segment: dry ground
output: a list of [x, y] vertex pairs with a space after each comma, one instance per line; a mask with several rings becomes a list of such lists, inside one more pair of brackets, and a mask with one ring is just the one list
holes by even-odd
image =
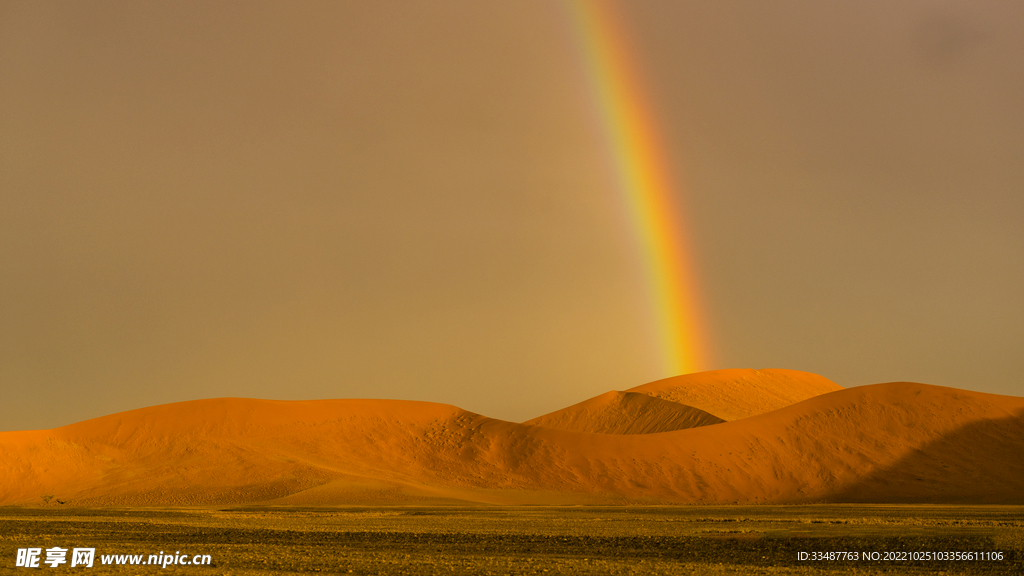
[[[44, 508], [0, 507], [0, 573], [154, 574], [164, 572], [187, 574], [280, 574], [308, 572], [354, 574], [822, 574], [840, 573], [877, 574], [999, 574], [1024, 573], [1024, 506], [929, 506], [863, 505], [723, 507], [475, 507], [471, 508], [379, 507], [286, 508], [279, 507], [70, 509], [52, 505]], [[798, 552], [1002, 552], [1003, 561], [924, 561], [887, 560], [800, 561]], [[44, 566], [36, 570], [14, 567], [18, 547], [96, 547], [94, 568]], [[210, 554], [213, 566], [102, 566], [102, 554], [157, 554], [161, 553]]]

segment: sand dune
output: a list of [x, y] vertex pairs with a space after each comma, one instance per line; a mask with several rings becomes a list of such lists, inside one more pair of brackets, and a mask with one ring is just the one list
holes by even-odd
[[700, 409], [727, 421], [735, 420], [772, 411], [812, 397], [843, 389], [839, 385], [819, 375], [794, 370], [772, 369], [727, 369], [683, 375], [660, 380], [632, 388], [626, 391], [641, 393]]
[[561, 504], [572, 503], [783, 503], [829, 501], [1024, 503], [1024, 398], [992, 395], [913, 383], [891, 383], [832, 391], [780, 409], [731, 422], [654, 434], [595, 434], [499, 421], [446, 405], [418, 402], [359, 400], [289, 401], [214, 399], [163, 405], [111, 415], [51, 430], [0, 433], [0, 504], [39, 504], [45, 494], [75, 505], [135, 505], [269, 503], [318, 504], [360, 503], [375, 504], [461, 502]]
[[641, 393], [612, 391], [569, 407], [526, 421], [527, 424], [572, 431], [611, 434], [643, 434], [672, 431], [720, 423], [724, 420], [695, 408]]
[[839, 385], [815, 374], [790, 370], [772, 370], [731, 369], [689, 374], [657, 381], [633, 388], [625, 392], [612, 391], [560, 410], [529, 420], [523, 423], [581, 432], [635, 434], [663, 432], [708, 425], [742, 418], [775, 410], [818, 395], [842, 389]]

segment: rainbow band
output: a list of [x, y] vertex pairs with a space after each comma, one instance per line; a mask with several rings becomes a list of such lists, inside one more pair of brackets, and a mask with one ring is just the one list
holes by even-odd
[[587, 67], [601, 122], [635, 229], [639, 237], [654, 300], [658, 337], [662, 347], [663, 367], [671, 376], [706, 369], [706, 354], [704, 332], [698, 313], [694, 270], [687, 252], [681, 212], [673, 193], [674, 189], [650, 105], [645, 97], [631, 50], [611, 4], [603, 0], [568, 0]]

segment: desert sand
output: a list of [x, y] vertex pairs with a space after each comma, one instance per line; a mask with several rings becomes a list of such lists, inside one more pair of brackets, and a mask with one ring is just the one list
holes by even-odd
[[646, 434], [671, 431], [720, 423], [725, 421], [700, 409], [641, 393], [612, 391], [580, 403], [524, 422], [526, 424], [573, 431], [612, 434]]
[[769, 370], [727, 369], [683, 375], [660, 380], [632, 388], [626, 391], [645, 394], [700, 409], [727, 421], [736, 420], [776, 410], [825, 393], [841, 390], [841, 386], [819, 375], [801, 371], [776, 369]]
[[[230, 398], [191, 401], [138, 409], [48, 430], [0, 433], [0, 504], [39, 504], [43, 495], [72, 505], [329, 504], [480, 503], [503, 504], [801, 503], [840, 502], [1024, 503], [1024, 399], [914, 383], [889, 383], [843, 389], [819, 376], [789, 371], [718, 371], [659, 381], [626, 391], [654, 395], [654, 411], [671, 423], [695, 414], [693, 408], [730, 421], [662, 432], [657, 421], [642, 421], [635, 428], [617, 423], [604, 430], [585, 432], [501, 421], [443, 404], [387, 400], [278, 401]], [[615, 393], [597, 398], [619, 415], [640, 404], [632, 394]], [[731, 378], [742, 391], [721, 401], [712, 391], [727, 388]], [[687, 402], [670, 411], [673, 397]]]

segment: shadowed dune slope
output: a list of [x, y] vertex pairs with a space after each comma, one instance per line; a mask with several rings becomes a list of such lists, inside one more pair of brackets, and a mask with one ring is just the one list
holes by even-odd
[[494, 420], [450, 406], [418, 402], [358, 400], [290, 401], [219, 399], [168, 404], [111, 415], [52, 430], [0, 433], [0, 504], [40, 503], [40, 496], [52, 494], [72, 505], [147, 505], [271, 503], [305, 504], [447, 502], [525, 503], [781, 503], [827, 501], [1024, 503], [1024, 399], [911, 383], [889, 383], [835, 391], [772, 412], [721, 424], [646, 435], [582, 433]]
[[671, 431], [720, 423], [724, 420], [698, 409], [640, 393], [612, 391], [577, 404], [527, 421], [523, 424], [535, 425], [572, 431], [611, 434], [644, 434]]
[[801, 371], [778, 369], [725, 369], [677, 376], [653, 382], [632, 388], [626, 391], [645, 394], [699, 409], [728, 421], [736, 420], [772, 411], [826, 393], [841, 390], [841, 386], [819, 375]]

